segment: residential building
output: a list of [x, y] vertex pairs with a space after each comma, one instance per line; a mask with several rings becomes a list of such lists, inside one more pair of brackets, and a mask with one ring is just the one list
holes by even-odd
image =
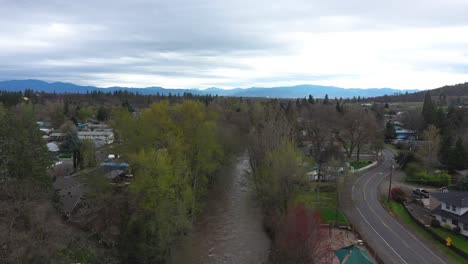
[[444, 193], [436, 193], [430, 194], [441, 203], [441, 204], [431, 211], [436, 219], [440, 222], [441, 226], [445, 227], [449, 227], [452, 229], [456, 227], [460, 227], [460, 233], [465, 236], [468, 236], [468, 192], [448, 192]]
[[104, 141], [107, 143], [112, 143], [114, 139], [114, 135], [113, 132], [109, 131], [78, 131], [77, 134], [78, 134], [78, 138], [82, 140], [87, 139], [95, 140]]

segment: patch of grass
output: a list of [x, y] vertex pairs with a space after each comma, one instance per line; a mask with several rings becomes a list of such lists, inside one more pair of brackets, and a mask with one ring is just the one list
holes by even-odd
[[442, 228], [432, 228], [434, 227], [430, 228], [440, 236], [444, 238], [450, 237], [452, 240], [452, 244], [459, 248], [460, 249], [468, 253], [468, 239], [462, 237]]
[[369, 165], [370, 163], [371, 165], [371, 161], [365, 160], [362, 160], [358, 161], [352, 161], [350, 162], [350, 166], [354, 168], [356, 170], [364, 167]]
[[336, 201], [336, 192], [323, 192], [319, 193], [311, 192], [303, 193], [296, 196], [294, 200], [295, 203], [303, 203], [307, 208], [314, 209], [318, 210], [320, 212], [322, 219], [325, 223], [329, 223], [334, 222], [336, 218], [339, 224], [347, 224], [347, 221], [342, 211], [338, 207], [338, 215], [336, 215], [336, 208], [337, 210]]
[[415, 223], [414, 222], [409, 215], [405, 210], [401, 204], [393, 201], [387, 202], [385, 198], [383, 204], [393, 213], [395, 217], [399, 219], [403, 224], [408, 226], [411, 230], [415, 230], [417, 232], [422, 236], [429, 240], [434, 241], [434, 245], [453, 260], [456, 263], [466, 263], [465, 259], [454, 252], [434, 239], [431, 235], [422, 228]]
[[70, 153], [63, 153], [58, 156], [58, 157], [63, 159], [67, 158], [71, 158], [72, 156], [72, 154]]

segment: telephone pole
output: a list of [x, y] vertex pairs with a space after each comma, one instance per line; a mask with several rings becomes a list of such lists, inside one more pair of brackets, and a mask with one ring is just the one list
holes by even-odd
[[391, 191], [392, 179], [394, 167], [393, 160], [392, 162], [391, 168], [390, 179], [389, 183], [388, 196], [388, 202], [390, 201], [391, 195]]

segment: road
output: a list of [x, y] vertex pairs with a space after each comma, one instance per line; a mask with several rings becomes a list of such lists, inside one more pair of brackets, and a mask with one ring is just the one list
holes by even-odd
[[421, 263], [452, 263], [448, 258], [424, 238], [407, 229], [391, 216], [387, 212], [382, 206], [379, 201], [381, 194], [379, 194], [379, 187], [382, 181], [390, 175], [393, 154], [392, 150], [387, 149], [383, 151], [383, 161], [376, 167], [360, 176], [354, 183], [351, 190], [351, 208], [345, 209], [345, 212], [350, 221], [359, 232], [365, 240], [385, 263], [402, 263], [406, 264]]

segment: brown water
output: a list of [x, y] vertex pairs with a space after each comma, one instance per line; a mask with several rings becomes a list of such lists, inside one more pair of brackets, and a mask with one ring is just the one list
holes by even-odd
[[263, 229], [261, 211], [252, 198], [252, 192], [249, 186], [247, 172], [250, 167], [246, 156], [242, 156], [227, 170], [225, 175], [221, 175], [218, 181], [210, 192], [205, 210], [196, 223], [193, 231], [179, 250], [175, 252], [174, 263], [237, 263], [258, 264], [267, 262], [270, 246], [270, 241]]

